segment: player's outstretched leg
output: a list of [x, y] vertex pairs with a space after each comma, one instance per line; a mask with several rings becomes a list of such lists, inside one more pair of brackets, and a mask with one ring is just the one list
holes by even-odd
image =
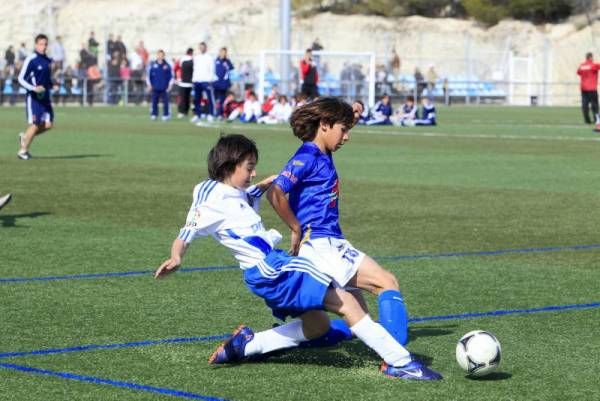
[[254, 332], [248, 327], [241, 325], [233, 332], [231, 337], [219, 345], [210, 357], [208, 361], [209, 364], [213, 365], [239, 362], [246, 358], [245, 351], [246, 346], [254, 337]]
[[6, 205], [9, 203], [12, 198], [12, 194], [9, 193], [9, 194], [0, 197], [0, 209], [1, 209]]

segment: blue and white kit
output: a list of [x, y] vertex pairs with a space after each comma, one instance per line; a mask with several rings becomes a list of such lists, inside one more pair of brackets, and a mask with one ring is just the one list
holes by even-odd
[[[26, 58], [18, 77], [19, 84], [27, 90], [26, 105], [27, 124], [34, 124], [39, 125], [45, 122], [52, 122], [54, 118], [53, 107], [52, 109], [50, 93], [52, 87], [51, 68], [52, 59], [44, 54], [34, 52]], [[34, 90], [36, 86], [43, 86], [45, 91], [37, 94]]]
[[307, 259], [300, 257], [292, 257], [283, 251], [274, 248], [281, 239], [281, 234], [275, 230], [266, 230], [258, 213], [260, 199], [263, 193], [255, 186], [249, 187], [246, 191], [212, 180], [207, 180], [194, 187], [192, 204], [188, 213], [186, 224], [180, 231], [178, 238], [188, 244], [196, 238], [209, 235], [230, 250], [244, 272], [244, 279], [250, 291], [261, 297], [272, 310], [274, 316], [284, 320], [287, 315], [295, 317], [309, 310], [322, 309], [326, 292], [332, 280], [321, 272]]

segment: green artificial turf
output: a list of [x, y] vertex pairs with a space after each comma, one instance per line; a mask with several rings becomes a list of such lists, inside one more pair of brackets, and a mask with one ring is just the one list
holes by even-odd
[[[379, 358], [356, 339], [333, 348], [290, 351], [264, 361], [214, 369], [205, 363], [219, 339], [242, 322], [260, 331], [276, 322], [262, 301], [248, 292], [229, 252], [209, 238], [196, 241], [183, 262], [186, 267], [227, 267], [221, 270], [182, 272], [158, 282], [149, 273], [169, 254], [170, 245], [184, 222], [194, 185], [206, 177], [206, 155], [220, 132], [245, 133], [256, 140], [260, 153], [258, 178], [277, 172], [300, 144], [286, 126], [223, 124], [201, 129], [185, 121], [151, 122], [144, 108], [56, 108], [56, 128], [33, 142], [32, 161], [17, 161], [17, 133], [24, 128], [23, 108], [0, 107], [0, 193], [13, 192], [13, 202], [0, 211], [0, 400], [162, 400], [212, 397], [230, 400], [589, 400], [597, 398], [597, 375], [600, 364], [600, 194], [600, 137], [581, 123], [580, 110], [572, 108], [441, 107], [438, 127], [356, 127], [349, 143], [334, 155], [341, 182], [341, 225], [348, 240], [373, 257], [398, 277], [412, 318], [463, 315], [412, 323], [409, 349], [445, 376], [437, 383], [406, 382], [385, 378], [378, 372]], [[487, 379], [466, 378], [454, 360], [455, 341], [474, 328], [492, 331], [503, 345], [501, 369]], [[139, 342], [139, 345], [8, 357], [4, 353]], [[61, 280], [11, 281], [7, 279], [143, 271], [131, 276], [76, 278]], [[261, 210], [266, 226], [284, 233], [283, 248], [287, 248], [289, 235], [266, 201]], [[151, 344], [142, 342], [191, 337], [190, 342]], [[514, 311], [508, 315], [466, 316], [488, 311]], [[563, 305], [576, 305], [565, 310], [530, 310]], [[376, 315], [376, 300], [368, 295], [369, 305]], [[58, 378], [53, 372], [69, 372]], [[38, 370], [22, 371], [19, 366]]]

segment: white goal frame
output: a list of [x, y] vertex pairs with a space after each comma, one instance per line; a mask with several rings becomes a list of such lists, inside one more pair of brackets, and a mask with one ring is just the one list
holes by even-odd
[[[376, 64], [375, 53], [371, 52], [348, 52], [326, 51], [313, 51], [313, 55], [318, 56], [347, 56], [348, 60], [351, 60], [356, 57], [365, 57], [369, 59], [368, 72], [367, 71], [368, 95], [368, 104], [371, 108], [375, 103], [375, 76]], [[302, 58], [305, 52], [304, 50], [293, 50], [273, 49], [271, 50], [261, 50], [259, 57], [259, 72], [257, 94], [261, 103], [264, 101], [265, 95], [266, 56], [297, 56], [299, 59]]]

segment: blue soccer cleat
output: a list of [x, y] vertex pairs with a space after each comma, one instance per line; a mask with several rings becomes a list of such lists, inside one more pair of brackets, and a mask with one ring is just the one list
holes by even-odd
[[442, 379], [442, 375], [428, 368], [421, 362], [415, 359], [414, 358], [411, 362], [401, 367], [397, 367], [391, 366], [384, 362], [382, 364], [380, 370], [383, 374], [389, 377], [410, 380], [418, 380], [425, 381], [440, 380]]
[[231, 337], [219, 345], [218, 347], [210, 357], [208, 361], [209, 364], [214, 365], [238, 362], [246, 358], [244, 352], [246, 346], [254, 337], [254, 332], [248, 327], [241, 325], [233, 333]]

